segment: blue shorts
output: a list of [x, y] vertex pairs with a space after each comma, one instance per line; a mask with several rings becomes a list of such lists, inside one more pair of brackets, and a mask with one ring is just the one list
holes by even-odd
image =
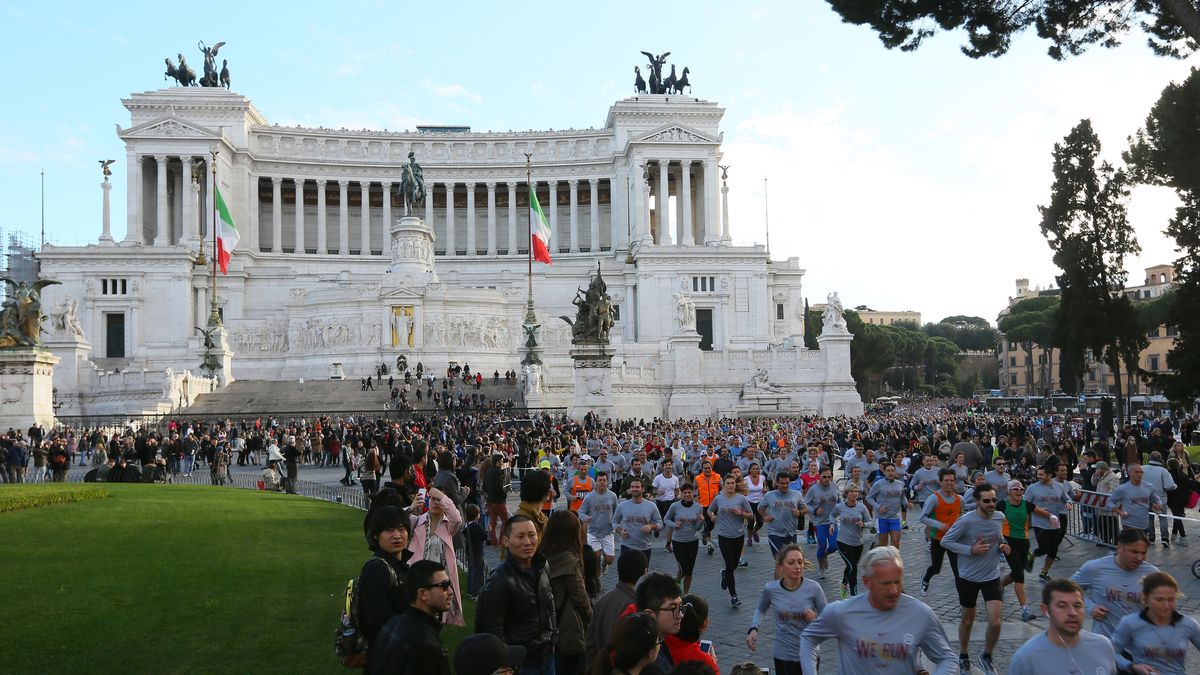
[[901, 531], [901, 520], [897, 518], [879, 518], [877, 530], [880, 535], [892, 532], [897, 532]]

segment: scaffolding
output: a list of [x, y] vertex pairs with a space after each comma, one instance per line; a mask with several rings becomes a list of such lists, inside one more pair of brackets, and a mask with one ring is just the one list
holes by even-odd
[[[38, 251], [36, 241], [33, 236], [20, 231], [6, 230], [0, 226], [0, 276], [8, 277], [17, 282], [24, 281], [31, 284], [38, 279], [39, 265], [36, 255]], [[0, 299], [6, 299], [9, 292], [9, 284], [0, 284]]]

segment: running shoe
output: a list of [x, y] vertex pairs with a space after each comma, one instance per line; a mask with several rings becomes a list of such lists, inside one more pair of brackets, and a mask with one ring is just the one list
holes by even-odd
[[826, 577], [826, 569], [824, 568], [820, 568], [819, 571], [819, 578], [821, 579], [825, 579]]
[[723, 569], [720, 574], [720, 586], [722, 590], [726, 590], [727, 588], [726, 571]]
[[738, 563], [738, 567], [741, 568], [748, 568], [748, 562], [745, 558], [741, 558]]
[[1028, 606], [1023, 606], [1021, 609], [1021, 621], [1030, 621], [1035, 618]]
[[927, 597], [929, 590], [929, 582], [923, 580], [921, 583], [921, 593], [923, 597]]
[[1188, 543], [1186, 535], [1179, 535], [1177, 542], [1179, 546], [1186, 547], [1188, 546]]
[[731, 597], [731, 607], [735, 608], [739, 606], [741, 603], [740, 599], [739, 599], [736, 595]]
[[1034, 556], [1032, 552], [1027, 554], [1025, 564], [1025, 572], [1032, 572], [1034, 564]]
[[755, 543], [759, 543], [760, 542], [760, 538], [759, 534], [756, 530], [753, 535], [753, 539]]
[[981, 668], [986, 675], [998, 675], [993, 665], [991, 655], [989, 654], [985, 654], [980, 657], [979, 662]]
[[746, 541], [746, 546], [749, 547], [753, 547], [754, 543], [754, 540], [753, 535], [748, 535]]
[[1170, 543], [1169, 541], [1164, 539], [1162, 542], [1162, 545], [1164, 549], [1169, 549], [1170, 547]]
[[714, 554], [714, 548], [711, 542], [707, 545], [707, 552], [710, 556]]
[[673, 553], [673, 543], [672, 541], [668, 541], [665, 546], [665, 551], [669, 553]]
[[960, 654], [959, 660], [960, 664], [960, 673], [964, 674], [972, 672], [972, 669], [970, 660], [969, 655], [965, 654]]
[[843, 583], [840, 588], [840, 599], [844, 600], [849, 597], [849, 590], [848, 585]]
[[1043, 582], [1047, 582], [1051, 581], [1051, 579], [1050, 575], [1045, 572], [1041, 572], [1040, 574], [1039, 572], [1039, 579]]

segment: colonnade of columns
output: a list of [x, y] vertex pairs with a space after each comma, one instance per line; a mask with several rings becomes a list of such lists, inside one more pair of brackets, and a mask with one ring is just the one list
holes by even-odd
[[[183, 155], [146, 155], [130, 151], [127, 155], [127, 225], [126, 242], [163, 246], [188, 242], [197, 242], [208, 235], [211, 216], [212, 175], [207, 157]], [[193, 174], [202, 174], [199, 183], [193, 183]]]
[[728, 238], [721, 228], [720, 202], [716, 159], [689, 160], [646, 159], [638, 170], [644, 178], [640, 181], [641, 189], [635, 191], [636, 211], [641, 217], [633, 219], [640, 228], [644, 224], [647, 229], [639, 229], [635, 234], [635, 239], [661, 246], [688, 246], [714, 243]]

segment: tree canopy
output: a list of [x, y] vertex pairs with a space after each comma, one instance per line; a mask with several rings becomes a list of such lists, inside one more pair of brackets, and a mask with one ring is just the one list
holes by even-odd
[[968, 42], [960, 48], [968, 57], [1001, 56], [1007, 52], [1015, 36], [1032, 28], [1040, 38], [1051, 42], [1047, 53], [1056, 60], [1079, 54], [1092, 45], [1115, 47], [1129, 33], [1139, 29], [1146, 35], [1149, 46], [1158, 55], [1181, 58], [1200, 48], [1200, 7], [1195, 0], [827, 0], [846, 23], [870, 26], [886, 47], [910, 51], [919, 48], [924, 40], [940, 31], [966, 30]]

